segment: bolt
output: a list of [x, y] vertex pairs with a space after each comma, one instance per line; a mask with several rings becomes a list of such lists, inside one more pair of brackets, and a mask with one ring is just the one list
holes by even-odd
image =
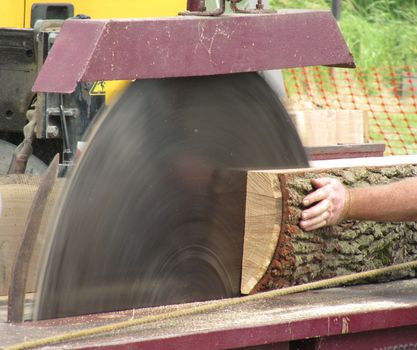
[[59, 128], [57, 126], [51, 125], [47, 127], [47, 137], [50, 138], [57, 138], [59, 135]]
[[264, 8], [263, 0], [258, 0], [257, 2], [256, 9], [259, 10], [263, 10]]
[[14, 114], [12, 110], [7, 110], [5, 113], [7, 119], [11, 119], [13, 115]]
[[201, 0], [203, 1], [200, 1], [199, 7], [199, 11], [201, 12], [205, 12], [207, 9], [205, 5], [205, 1]]

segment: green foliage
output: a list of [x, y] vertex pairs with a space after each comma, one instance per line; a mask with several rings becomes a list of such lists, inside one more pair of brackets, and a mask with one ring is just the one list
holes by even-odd
[[328, 9], [329, 7], [329, 1], [323, 0], [270, 0], [269, 2], [271, 6], [277, 9], [288, 8], [295, 8], [316, 9]]
[[367, 0], [347, 0], [342, 2], [343, 6], [347, 12], [366, 18], [368, 21], [378, 23], [383, 23], [387, 21], [398, 21], [407, 22], [412, 25], [416, 22], [417, 8], [417, 0], [375, 0], [371, 1]]
[[387, 21], [383, 23], [372, 22], [363, 17], [352, 14], [345, 14], [341, 22], [341, 29], [348, 43], [349, 47], [357, 62], [357, 65], [365, 69], [375, 67], [386, 67], [390, 65], [397, 67], [408, 65], [415, 65], [417, 58], [417, 26], [412, 24], [395, 20]]
[[[410, 72], [415, 76], [417, 68], [417, 0], [342, 0], [340, 27], [354, 57], [357, 66], [361, 68], [362, 80], [366, 88], [366, 93], [370, 96], [373, 106], [370, 106], [369, 133], [372, 142], [382, 142], [387, 144], [387, 154], [412, 154], [416, 152], [414, 131], [417, 122], [416, 115], [410, 104], [412, 100], [402, 99], [397, 100], [407, 112], [372, 112], [372, 108], [379, 111], [384, 108], [378, 100], [378, 96], [383, 92], [388, 95], [394, 86], [401, 90], [405, 72], [403, 66], [411, 66]], [[273, 0], [269, 2], [277, 9], [290, 8], [321, 9], [330, 9], [332, 0]], [[321, 72], [315, 71], [307, 77], [313, 86], [319, 86], [325, 90], [325, 94], [329, 99], [334, 94], [343, 100], [343, 95], [333, 89], [331, 77], [326, 68], [318, 68]], [[391, 246], [383, 246], [374, 252], [375, 260], [384, 264], [390, 259]], [[291, 84], [295, 79], [291, 72], [285, 70], [284, 75], [286, 79], [288, 91], [294, 93], [295, 86]], [[390, 75], [389, 65], [394, 67], [395, 79], [394, 84]], [[315, 78], [320, 73], [320, 85], [314, 84]], [[379, 69], [379, 83], [375, 79], [375, 69]], [[361, 89], [354, 94], [361, 96]], [[389, 104], [389, 99], [385, 99], [385, 103]], [[305, 95], [305, 90], [300, 92]]]
[[[358, 66], [365, 69], [390, 65], [398, 67], [408, 65], [415, 66], [417, 61], [417, 0], [342, 0], [341, 29], [350, 48]], [[271, 0], [271, 5], [276, 8], [292, 8], [329, 9], [331, 5], [331, 0]]]

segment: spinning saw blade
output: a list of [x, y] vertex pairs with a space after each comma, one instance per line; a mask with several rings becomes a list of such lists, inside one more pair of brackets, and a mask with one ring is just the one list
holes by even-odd
[[102, 116], [91, 135], [88, 147], [72, 177], [57, 216], [38, 288], [35, 319], [43, 319], [139, 307], [169, 304], [236, 296], [239, 292], [243, 243], [245, 182], [242, 169], [293, 167], [306, 167], [308, 163], [302, 146], [286, 111], [268, 85], [255, 72], [233, 75], [137, 81], [129, 88], [112, 108]]

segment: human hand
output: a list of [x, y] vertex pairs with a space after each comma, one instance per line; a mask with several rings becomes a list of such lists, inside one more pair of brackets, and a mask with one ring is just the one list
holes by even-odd
[[316, 190], [308, 195], [303, 200], [303, 205], [308, 208], [311, 204], [318, 203], [313, 206], [302, 211], [300, 225], [303, 230], [308, 231], [314, 230], [327, 225], [333, 225], [343, 220], [349, 210], [350, 202], [350, 196], [349, 192], [338, 180], [331, 178], [318, 178], [311, 181]]

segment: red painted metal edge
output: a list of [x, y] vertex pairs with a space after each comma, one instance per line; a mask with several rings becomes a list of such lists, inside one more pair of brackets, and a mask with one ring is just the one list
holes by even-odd
[[381, 143], [377, 144], [351, 144], [328, 146], [306, 147], [306, 152], [310, 161], [324, 160], [337, 159], [356, 158], [373, 157], [383, 157], [385, 149], [385, 144]]
[[[327, 338], [330, 345], [332, 337], [356, 339], [356, 335], [384, 330], [388, 334], [394, 334], [396, 330], [412, 327], [417, 330], [417, 298], [416, 293], [417, 279], [385, 283], [336, 288], [263, 299], [200, 314], [184, 316], [173, 320], [166, 320], [117, 331], [86, 339], [77, 340], [66, 346], [79, 349], [101, 349], [114, 350], [137, 349], [180, 349], [185, 350], [190, 349], [230, 349], [270, 344], [282, 344], [307, 339]], [[4, 324], [0, 322], [0, 337], [2, 345], [13, 345], [24, 339], [36, 339], [119, 322], [179, 310], [194, 304], [186, 304], [90, 315], [15, 324]], [[63, 345], [55, 345], [50, 349], [61, 349]]]
[[124, 20], [67, 20], [64, 25], [33, 87], [33, 91], [42, 92], [71, 93], [79, 81], [124, 80], [223, 74], [295, 67], [322, 65], [354, 67], [353, 59], [336, 22], [329, 11], [319, 11], [287, 10], [275, 14], [255, 15], [231, 15], [212, 18], [188, 17]]
[[[304, 320], [295, 322], [244, 328], [218, 331], [142, 341], [132, 341], [127, 344], [113, 345], [100, 345], [100, 349], [113, 350], [139, 349], [144, 350], [193, 350], [234, 349], [266, 344], [272, 344], [291, 341], [319, 337], [342, 335], [379, 330], [385, 330], [400, 327], [405, 327], [417, 324], [417, 307], [402, 308], [364, 313]], [[89, 346], [79, 348], [85, 350], [92, 350], [98, 348]]]

